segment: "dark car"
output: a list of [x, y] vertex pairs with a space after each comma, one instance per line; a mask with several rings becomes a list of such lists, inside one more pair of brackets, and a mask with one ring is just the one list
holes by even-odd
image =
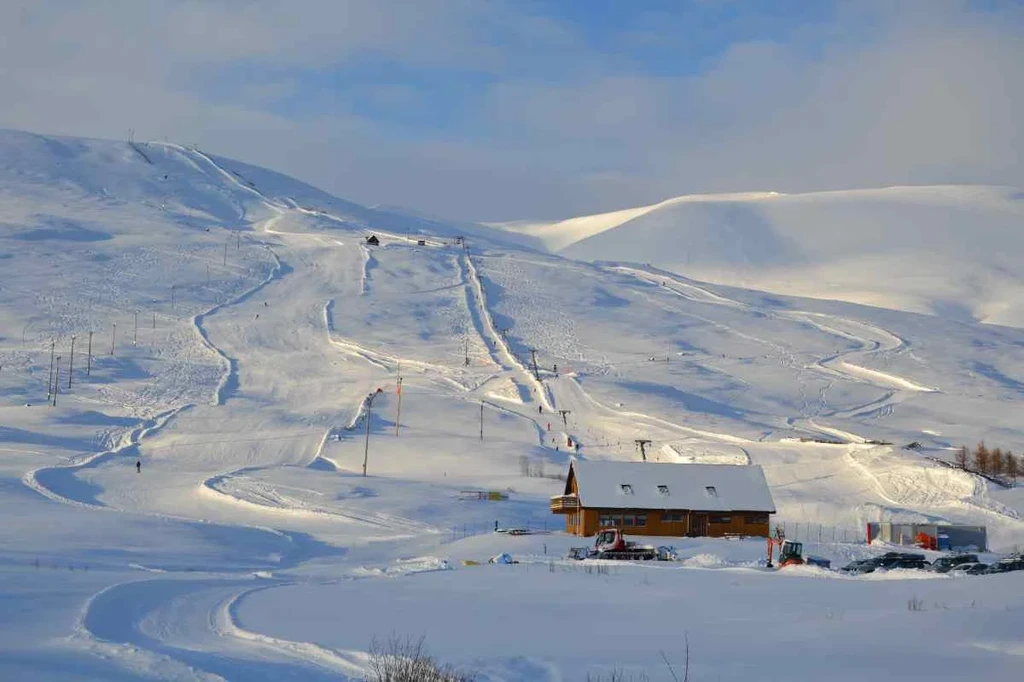
[[879, 568], [894, 568], [897, 564], [914, 561], [923, 562], [927, 564], [924, 554], [908, 553], [890, 552], [883, 555], [877, 559], [877, 564]]
[[992, 574], [1024, 570], [1024, 559], [1012, 559], [1008, 560], [1002, 560], [988, 567], [986, 574]]
[[842, 572], [858, 574], [873, 572], [877, 566], [877, 558], [873, 558], [854, 561], [840, 569]]
[[892, 569], [926, 569], [930, 567], [930, 563], [923, 558], [909, 556], [899, 558], [892, 562], [884, 565], [885, 568]]
[[932, 568], [935, 572], [944, 573], [948, 572], [954, 568], [963, 564], [971, 564], [978, 563], [978, 557], [973, 554], [958, 554], [960, 555], [945, 556], [937, 558], [932, 564]]

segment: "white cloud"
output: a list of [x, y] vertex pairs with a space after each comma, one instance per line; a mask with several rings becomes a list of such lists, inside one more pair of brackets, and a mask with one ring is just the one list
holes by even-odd
[[[8, 0], [0, 6], [0, 126], [70, 134], [122, 137], [131, 126], [139, 136], [198, 143], [209, 150], [284, 170], [355, 201], [408, 205], [457, 217], [482, 218], [557, 216], [644, 203], [685, 192], [760, 189], [794, 190], [920, 182], [985, 182], [1024, 185], [1024, 148], [1017, 116], [1024, 109], [1022, 15], [1016, 8], [979, 12], [964, 3], [841, 3], [833, 23], [794, 28], [795, 46], [763, 41], [734, 44], [698, 75], [656, 76], [588, 46], [569, 24], [525, 12], [521, 3], [426, 0], [419, 2], [306, 0], [302, 2], [155, 0], [141, 3]], [[388, 83], [368, 84], [363, 92], [378, 107], [458, 106], [463, 126], [432, 131], [365, 119], [343, 94], [304, 81], [305, 74], [330, 70], [369, 53], [417, 69], [487, 74], [478, 96], [457, 103], [435, 102], [428, 87]], [[642, 43], [665, 46], [665, 36], [647, 21]], [[636, 30], [623, 28], [622, 45], [637, 45]], [[825, 45], [818, 53], [808, 49], [808, 34]], [[286, 99], [301, 103], [294, 111], [276, 105]]]

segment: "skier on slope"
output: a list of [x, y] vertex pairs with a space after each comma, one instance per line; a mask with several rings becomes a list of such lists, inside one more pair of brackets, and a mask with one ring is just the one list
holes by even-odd
[[141, 473], [141, 461], [139, 460], [138, 459], [136, 463], [137, 473]]

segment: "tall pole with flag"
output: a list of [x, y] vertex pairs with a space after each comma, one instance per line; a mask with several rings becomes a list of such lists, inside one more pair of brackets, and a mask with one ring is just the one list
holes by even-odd
[[374, 400], [376, 396], [382, 393], [382, 389], [378, 388], [375, 392], [369, 394], [366, 401], [367, 410], [365, 428], [365, 443], [363, 469], [363, 476], [366, 477], [368, 458], [368, 453], [370, 430], [370, 424], [373, 400]]

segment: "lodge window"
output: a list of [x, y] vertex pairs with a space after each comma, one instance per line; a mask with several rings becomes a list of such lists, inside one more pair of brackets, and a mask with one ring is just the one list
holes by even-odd
[[645, 527], [647, 524], [647, 515], [641, 515], [625, 514], [623, 515], [615, 514], [617, 515], [601, 515], [599, 518], [599, 527]]
[[662, 512], [662, 522], [673, 523], [682, 522], [684, 519], [684, 515], [679, 512]]
[[744, 519], [746, 524], [767, 524], [769, 521], [767, 514], [760, 514], [758, 515], [746, 515]]
[[727, 524], [732, 522], [731, 516], [721, 515], [713, 515], [709, 517], [709, 523], [722, 524]]

